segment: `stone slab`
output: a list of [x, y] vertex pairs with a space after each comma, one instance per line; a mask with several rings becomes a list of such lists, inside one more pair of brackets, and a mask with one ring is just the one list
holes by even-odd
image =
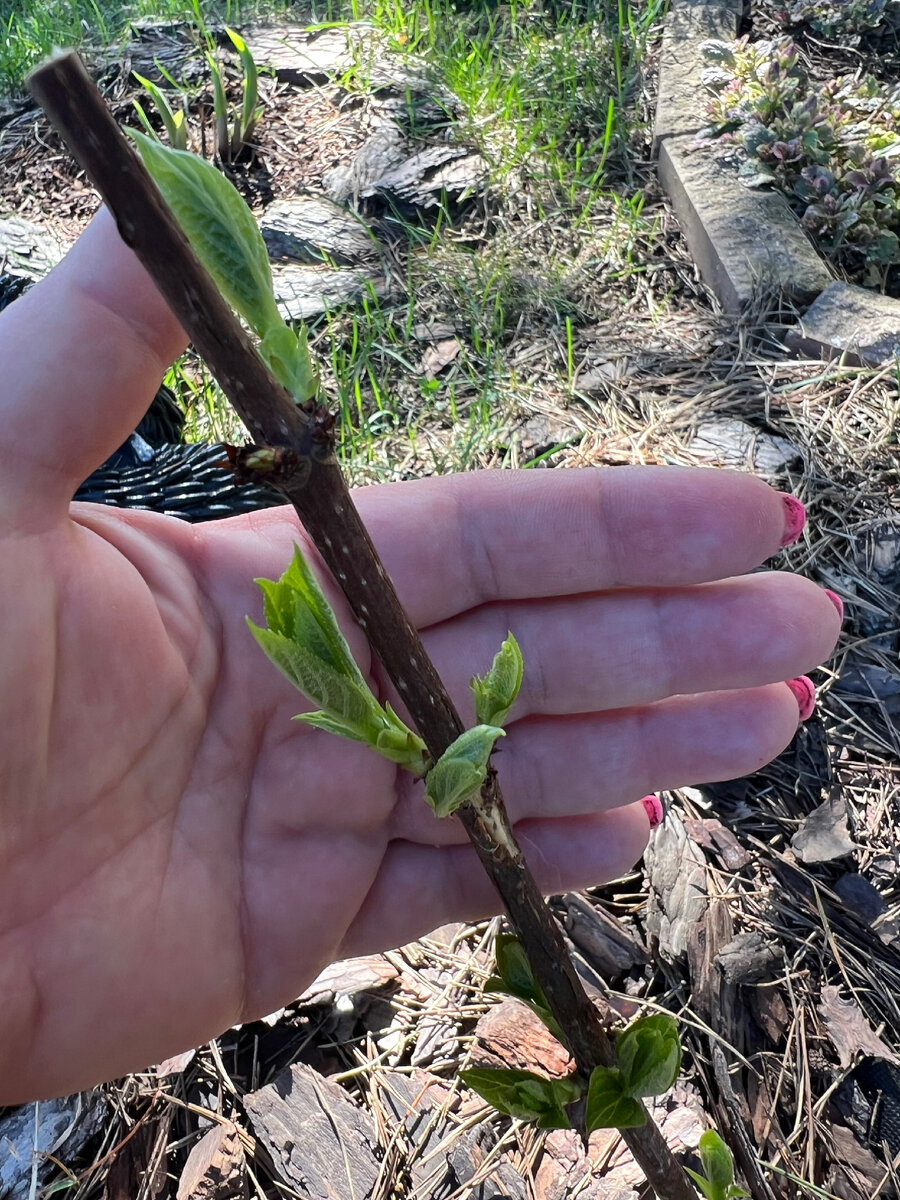
[[688, 4], [671, 9], [665, 26], [660, 57], [658, 97], [653, 140], [654, 153], [658, 153], [661, 141], [669, 137], [696, 133], [709, 123], [706, 114], [707, 93], [699, 79], [705, 63], [700, 47], [703, 42], [712, 39], [731, 41], [737, 37], [741, 13], [724, 4]]
[[671, 0], [669, 8], [669, 14], [682, 12], [687, 10], [705, 7], [715, 7], [734, 14], [739, 22], [743, 15], [746, 0], [722, 0], [717, 4], [711, 4], [709, 0]]
[[661, 143], [658, 169], [660, 181], [671, 199], [690, 250], [707, 284], [715, 291], [725, 311], [740, 312], [760, 289], [775, 288], [796, 304], [809, 304], [832, 282], [830, 272], [800, 228], [785, 199], [780, 194], [742, 187], [727, 148], [693, 147], [689, 137], [671, 137]]
[[878, 366], [893, 362], [900, 354], [900, 301], [836, 279], [826, 287], [802, 317], [798, 329], [789, 332], [785, 341], [793, 351], [813, 357], [827, 359], [844, 356], [853, 365]]

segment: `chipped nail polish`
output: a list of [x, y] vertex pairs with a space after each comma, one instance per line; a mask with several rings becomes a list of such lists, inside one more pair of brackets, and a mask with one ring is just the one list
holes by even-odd
[[805, 506], [796, 497], [786, 494], [782, 494], [782, 500], [785, 522], [783, 535], [780, 544], [782, 548], [792, 544], [798, 540], [806, 523], [806, 513]]
[[832, 603], [837, 611], [840, 618], [843, 622], [844, 610], [844, 606], [840, 596], [830, 589], [824, 589], [826, 595]]
[[641, 802], [644, 807], [647, 814], [651, 830], [656, 828], [663, 822], [665, 811], [662, 801], [655, 795], [649, 795], [642, 798]]
[[801, 676], [786, 682], [798, 702], [800, 721], [806, 721], [812, 714], [816, 705], [816, 689], [812, 681], [807, 676]]

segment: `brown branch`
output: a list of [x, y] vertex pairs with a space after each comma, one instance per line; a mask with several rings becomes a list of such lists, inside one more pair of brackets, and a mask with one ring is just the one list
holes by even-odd
[[[31, 90], [111, 210], [123, 240], [132, 248], [258, 444], [281, 449], [278, 470], [265, 477], [286, 496], [345, 594], [357, 618], [435, 760], [463, 730], [462, 722], [398, 599], [353, 502], [335, 458], [324, 411], [298, 406], [271, 374], [198, 258], [74, 52], [65, 52], [38, 68], [30, 77]], [[586, 995], [569, 958], [559, 930], [516, 844], [493, 770], [478, 799], [457, 810], [482, 863], [497, 888], [555, 1018], [563, 1029], [578, 1070], [587, 1078], [595, 1065], [612, 1065], [612, 1043], [599, 1014]], [[622, 1133], [653, 1188], [663, 1200], [696, 1200], [696, 1195], [656, 1126], [650, 1120], [645, 1127]]]

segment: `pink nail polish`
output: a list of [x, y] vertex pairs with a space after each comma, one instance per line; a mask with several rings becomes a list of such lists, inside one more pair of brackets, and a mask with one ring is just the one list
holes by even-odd
[[786, 682], [788, 686], [798, 702], [800, 722], [805, 721], [812, 715], [816, 705], [816, 689], [812, 681], [807, 676], [801, 676]]
[[844, 606], [840, 596], [830, 589], [824, 589], [826, 595], [832, 603], [837, 611], [840, 618], [843, 622], [844, 610]]
[[804, 505], [795, 497], [784, 493], [781, 498], [784, 510], [784, 516], [785, 520], [784, 531], [780, 544], [782, 548], [792, 544], [798, 540], [806, 523], [806, 511]]
[[644, 807], [647, 814], [651, 830], [655, 829], [663, 822], [665, 811], [662, 801], [656, 795], [649, 795], [642, 798], [641, 802]]

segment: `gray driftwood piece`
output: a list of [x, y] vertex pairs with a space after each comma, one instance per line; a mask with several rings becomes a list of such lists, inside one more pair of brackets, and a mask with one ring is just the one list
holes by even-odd
[[67, 247], [48, 231], [17, 215], [0, 212], [0, 270], [16, 275], [25, 275], [31, 278], [39, 278], [45, 274], [63, 258]]
[[68, 1166], [76, 1167], [81, 1150], [102, 1129], [108, 1105], [101, 1091], [94, 1091], [37, 1103], [28, 1104], [15, 1109], [0, 1119], [0, 1196], [5, 1200], [24, 1200], [33, 1194], [32, 1186], [35, 1180], [38, 1192], [59, 1169], [49, 1155]]
[[304, 1064], [298, 1064], [283, 1073], [271, 1084], [245, 1097], [244, 1105], [255, 1134], [269, 1154], [277, 1173], [303, 1196], [313, 1200], [345, 1200], [350, 1196], [362, 1200], [371, 1196], [379, 1174], [379, 1164], [375, 1156], [377, 1137], [369, 1116], [353, 1104], [345, 1091]]
[[363, 219], [327, 197], [308, 195], [289, 200], [278, 201], [269, 206], [260, 220], [260, 228], [270, 257], [273, 261], [284, 260], [309, 264], [330, 262], [338, 266], [348, 266], [379, 259], [380, 246], [374, 233]]

